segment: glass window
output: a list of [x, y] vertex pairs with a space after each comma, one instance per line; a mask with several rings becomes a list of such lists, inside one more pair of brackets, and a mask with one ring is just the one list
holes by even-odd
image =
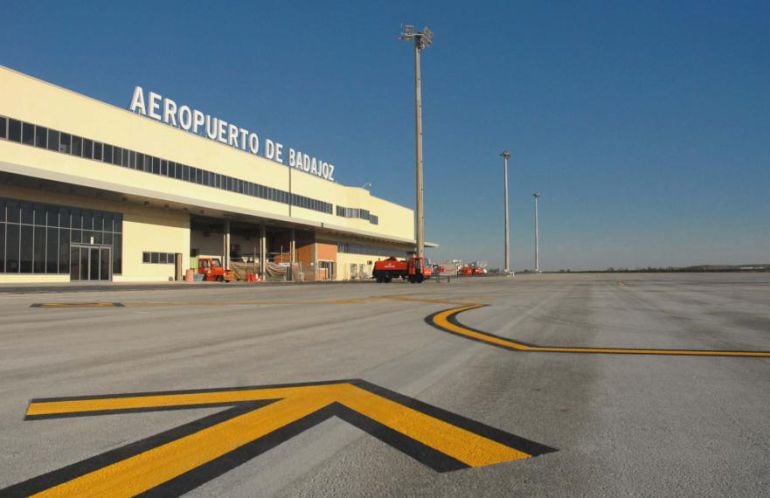
[[[59, 131], [48, 129], [48, 149], [54, 151], [59, 151], [59, 141], [60, 135]], [[39, 126], [37, 131], [37, 135], [38, 142], [40, 137], [43, 133]], [[43, 147], [39, 142], [37, 145]]]
[[112, 232], [114, 231], [113, 227], [114, 215], [111, 213], [104, 212], [106, 213], [103, 213], [104, 225], [104, 231], [107, 232]]
[[[40, 126], [36, 126], [35, 146], [42, 148], [47, 148], [47, 133], [48, 129]], [[24, 133], [26, 134], [26, 130]]]
[[22, 143], [29, 145], [34, 145], [34, 131], [35, 129], [33, 125], [26, 123], [22, 123]]
[[33, 273], [45, 273], [46, 263], [46, 228], [35, 226], [33, 234], [33, 242], [34, 246], [33, 253]]
[[100, 211], [95, 211], [93, 217], [93, 230], [101, 232], [102, 230], [103, 232], [103, 215]]
[[132, 169], [136, 169], [137, 156], [136, 152], [132, 151], [128, 151], [128, 167]]
[[58, 273], [69, 273], [70, 269], [69, 261], [70, 255], [70, 229], [61, 229], [59, 232], [59, 258]]
[[159, 262], [159, 253], [155, 252], [152, 252], [151, 255], [151, 263], [156, 264]]
[[8, 139], [17, 142], [21, 142], [21, 130], [22, 126], [20, 121], [12, 119], [9, 119], [8, 130]]
[[175, 163], [175, 175], [174, 175], [176, 179], [182, 179], [183, 167], [181, 164]]
[[7, 119], [4, 117], [0, 117], [0, 138], [4, 139], [6, 138], [7, 128]]
[[129, 151], [126, 149], [122, 149], [122, 154], [121, 165], [125, 167], [129, 167], [130, 163], [129, 162]]
[[169, 161], [168, 164], [168, 171], [167, 173], [170, 178], [175, 178], [176, 176], [176, 165], [173, 161]]
[[115, 146], [114, 145], [113, 150], [112, 164], [120, 166], [122, 166], [122, 148]]
[[113, 237], [113, 249], [112, 253], [113, 261], [113, 274], [122, 274], [122, 236], [116, 233]]
[[28, 225], [21, 225], [21, 239], [19, 259], [20, 259], [19, 270], [22, 273], [32, 273], [33, 269], [33, 227]]
[[20, 207], [18, 202], [12, 201], [8, 201], [6, 207], [6, 214], [8, 223], [19, 223], [20, 219]]
[[60, 140], [59, 151], [65, 153], [70, 153], [71, 147], [71, 135], [64, 133], [60, 133]]
[[33, 218], [34, 214], [33, 208], [31, 203], [27, 202], [20, 202], [21, 214], [21, 224], [33, 224], [34, 220]]
[[47, 227], [46, 250], [46, 254], [45, 273], [58, 273], [58, 255], [59, 229], [54, 227]]
[[167, 253], [159, 253], [158, 258], [158, 263], [162, 264], [166, 264], [167, 262]]
[[46, 225], [46, 211], [44, 205], [35, 204], [33, 207], [34, 224], [43, 226]]
[[93, 142], [89, 139], [83, 139], [83, 150], [82, 157], [90, 159], [93, 158]]
[[70, 219], [71, 215], [69, 210], [65, 208], [60, 208], [58, 217], [59, 219], [59, 226], [61, 227], [70, 228]]
[[148, 252], [143, 252], [143, 263], [150, 263], [151, 258], [150, 257], [150, 253]]
[[9, 273], [19, 273], [19, 258], [20, 226], [15, 224], [6, 224], [6, 243], [5, 247], [6, 253], [6, 266], [5, 271]]
[[160, 159], [156, 157], [152, 157], [152, 173], [155, 174], [159, 174], [160, 172]]
[[168, 161], [166, 160], [161, 160], [160, 163], [160, 167], [159, 174], [163, 176], [167, 176], [168, 166]]
[[104, 144], [103, 147], [103, 161], [108, 163], [112, 163], [113, 153], [113, 148], [112, 146], [108, 144]]
[[102, 160], [103, 155], [102, 154], [102, 148], [103, 144], [99, 142], [93, 142], [93, 159], [98, 160]]
[[93, 229], [93, 214], [91, 211], [83, 210], [82, 213], [82, 226], [83, 230], [89, 230], [89, 231]]
[[82, 227], [82, 215], [81, 211], [77, 209], [73, 209], [71, 213], [71, 227], [77, 229], [81, 229]]
[[78, 156], [82, 156], [82, 141], [81, 137], [77, 136], [71, 136], [71, 151], [72, 155]]
[[0, 223], [0, 273], [5, 272], [5, 235], [6, 227], [5, 223]]

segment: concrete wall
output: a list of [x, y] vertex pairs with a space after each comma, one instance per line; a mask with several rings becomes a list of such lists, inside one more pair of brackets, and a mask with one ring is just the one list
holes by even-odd
[[252, 154], [190, 133], [22, 74], [0, 66], [0, 114], [32, 123], [241, 179], [288, 191], [290, 182], [292, 192], [344, 207], [366, 209], [379, 217], [379, 226], [364, 220], [347, 218], [248, 196], [87, 159], [0, 140], [0, 169], [23, 175], [88, 186], [123, 193], [147, 196], [160, 202], [172, 201], [223, 211], [277, 219], [287, 219], [317, 227], [322, 223], [326, 226], [359, 234], [390, 238], [403, 243], [414, 239], [413, 210], [371, 196], [367, 190], [334, 183]]

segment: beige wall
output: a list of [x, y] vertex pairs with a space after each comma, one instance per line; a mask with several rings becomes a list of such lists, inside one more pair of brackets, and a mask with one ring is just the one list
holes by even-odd
[[189, 266], [190, 231], [189, 226], [189, 216], [182, 212], [140, 207], [132, 207], [124, 211], [123, 232], [123, 274], [114, 276], [113, 281], [166, 281], [175, 279], [175, 264], [159, 264], [143, 263], [142, 256], [144, 251], [156, 252], [181, 253], [183, 258], [182, 264], [184, 269]]
[[[373, 225], [367, 220], [351, 219], [301, 208], [247, 196], [86, 159], [0, 140], [0, 170], [130, 194], [146, 196], [161, 203], [171, 201], [217, 210], [296, 222], [317, 227], [323, 225], [355, 234], [376, 236], [404, 243], [414, 239], [413, 210], [374, 197], [365, 189], [338, 184], [181, 130], [8, 69], [0, 66], [0, 114], [196, 167], [288, 191], [290, 178], [293, 192], [344, 207], [366, 209], [379, 217], [379, 225]], [[127, 85], [127, 98], [131, 88]]]

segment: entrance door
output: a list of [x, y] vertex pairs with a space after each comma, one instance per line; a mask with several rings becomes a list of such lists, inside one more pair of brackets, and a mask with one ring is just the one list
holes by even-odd
[[105, 246], [77, 245], [73, 244], [70, 250], [71, 280], [111, 280], [111, 270], [112, 266], [111, 247]]

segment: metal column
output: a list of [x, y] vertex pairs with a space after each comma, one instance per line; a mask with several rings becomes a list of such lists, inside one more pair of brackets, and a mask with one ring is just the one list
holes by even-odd
[[226, 219], [224, 223], [224, 227], [223, 246], [224, 244], [223, 258], [222, 262], [225, 269], [229, 269], [230, 261], [230, 248], [231, 244], [230, 229], [230, 221]]
[[267, 258], [266, 251], [267, 247], [266, 234], [266, 229], [264, 225], [260, 225], [259, 246], [259, 250], [260, 254], [259, 259], [259, 263], [260, 273], [263, 280], [266, 276], [266, 268]]

